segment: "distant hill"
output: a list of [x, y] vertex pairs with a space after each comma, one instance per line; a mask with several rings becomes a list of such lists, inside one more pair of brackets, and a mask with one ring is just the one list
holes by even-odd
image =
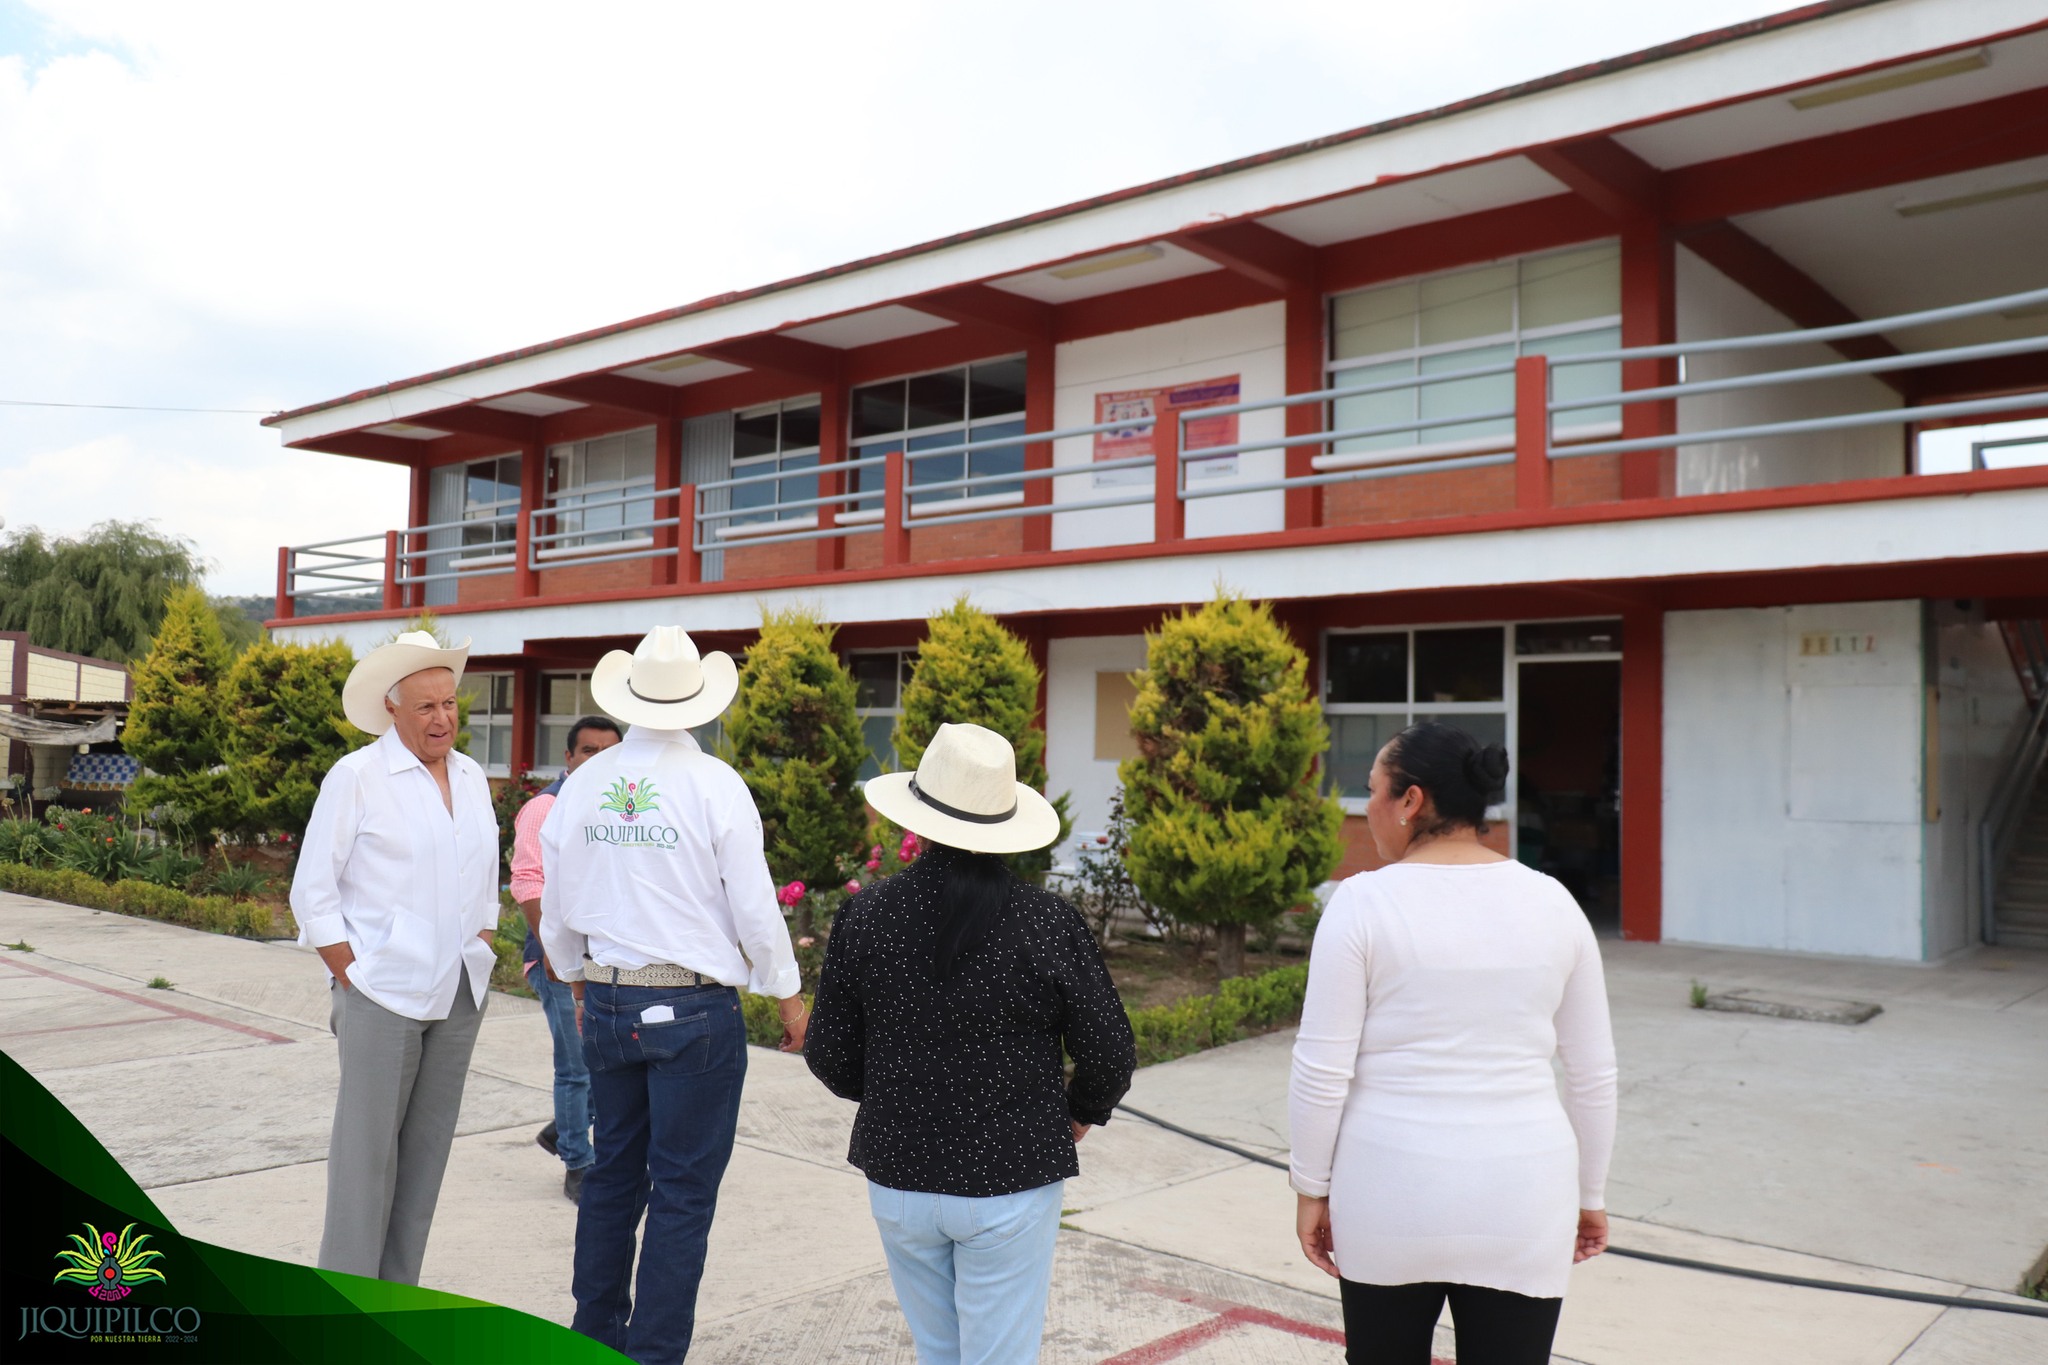
[[[332, 615], [354, 611], [375, 610], [382, 606], [381, 597], [342, 595], [325, 597], [305, 597], [298, 599], [295, 605], [295, 616], [300, 618]], [[238, 609], [259, 627], [275, 615], [275, 600], [272, 595], [224, 595], [213, 599], [224, 607]]]

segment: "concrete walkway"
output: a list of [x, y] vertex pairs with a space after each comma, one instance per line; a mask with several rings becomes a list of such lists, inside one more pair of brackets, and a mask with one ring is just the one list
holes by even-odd
[[[1816, 1277], [1984, 1297], [2012, 1287], [2048, 1242], [2048, 954], [1980, 952], [1938, 968], [1889, 967], [1645, 945], [1607, 944], [1623, 1071], [1623, 1123], [1611, 1194], [1617, 1245]], [[336, 1071], [323, 972], [309, 953], [0, 894], [0, 942], [28, 941], [34, 952], [0, 952], [0, 1045], [68, 1103], [187, 1234], [265, 1255], [310, 1262], [318, 1242]], [[1118, 1119], [1082, 1147], [1083, 1178], [1069, 1184], [1044, 1355], [1046, 1362], [1338, 1362], [1335, 1284], [1306, 1264], [1292, 1242], [1292, 1198], [1280, 1173], [1134, 1120]], [[852, 1110], [814, 1084], [798, 1058], [752, 1052], [738, 1148], [726, 1182], [702, 1293], [697, 1358], [710, 1362], [913, 1361], [868, 1216], [862, 1179], [843, 1162]], [[1601, 1365], [1783, 1361], [1819, 1365], [1939, 1365], [2048, 1358], [2048, 1321], [1779, 1286], [1604, 1256], [1577, 1271], [1558, 1340], [1559, 1359]], [[573, 1207], [560, 1197], [560, 1167], [531, 1143], [550, 1111], [547, 1029], [533, 1003], [495, 995], [484, 1023], [423, 1282], [566, 1322]], [[1283, 1156], [1288, 1035], [1281, 1034], [1141, 1071], [1130, 1103], [1180, 1124]], [[1749, 986], [1876, 1000], [1886, 1012], [1859, 1028], [1702, 1013], [1686, 1007], [1692, 978], [1718, 989]]]

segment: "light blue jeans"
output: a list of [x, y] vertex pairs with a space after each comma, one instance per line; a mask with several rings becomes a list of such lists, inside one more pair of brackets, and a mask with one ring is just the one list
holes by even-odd
[[920, 1365], [1030, 1365], [1038, 1359], [1061, 1209], [1063, 1181], [1005, 1196], [970, 1198], [897, 1190], [869, 1181], [870, 1200], [898, 1298], [916, 1346]]
[[549, 979], [543, 967], [537, 963], [526, 974], [527, 980], [543, 1007], [552, 1040], [554, 1075], [553, 1099], [559, 1157], [568, 1169], [584, 1169], [592, 1165], [590, 1080], [575, 1020], [575, 1001], [569, 985]]

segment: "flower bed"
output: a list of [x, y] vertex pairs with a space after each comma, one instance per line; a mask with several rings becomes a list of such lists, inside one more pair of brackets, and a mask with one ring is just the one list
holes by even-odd
[[103, 881], [86, 872], [61, 868], [36, 868], [17, 863], [0, 863], [0, 890], [95, 909], [151, 919], [208, 931], [252, 938], [293, 937], [297, 931], [289, 913], [257, 900], [238, 901], [224, 896], [192, 896], [178, 890], [139, 880]]

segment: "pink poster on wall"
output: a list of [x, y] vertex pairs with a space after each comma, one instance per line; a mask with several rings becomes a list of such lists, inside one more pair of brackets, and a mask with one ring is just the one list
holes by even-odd
[[[1095, 434], [1093, 457], [1097, 463], [1135, 456], [1152, 456], [1155, 425], [1160, 419], [1203, 408], [1232, 405], [1240, 401], [1240, 376], [1235, 375], [1167, 386], [1095, 394], [1095, 423], [1119, 423], [1115, 429]], [[1234, 444], [1238, 439], [1238, 415], [1233, 413], [1209, 417], [1193, 417], [1183, 425], [1183, 450]], [[1150, 483], [1154, 473], [1141, 465], [1097, 472], [1095, 482], [1098, 487]], [[1236, 473], [1236, 457], [1195, 463], [1188, 468], [1189, 478], [1211, 478]]]

